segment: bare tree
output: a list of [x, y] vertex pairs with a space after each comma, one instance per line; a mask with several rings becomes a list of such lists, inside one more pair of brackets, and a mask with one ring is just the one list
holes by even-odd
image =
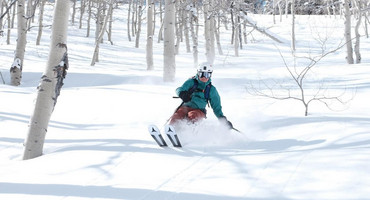
[[[306, 80], [309, 74], [316, 65], [319, 62], [328, 55], [333, 53], [342, 48], [346, 44], [342, 44], [330, 51], [325, 52], [324, 49], [325, 44], [322, 44], [322, 53], [318, 55], [314, 56], [310, 55], [308, 56], [300, 57], [293, 53], [294, 60], [299, 59], [305, 59], [309, 61], [307, 65], [302, 67], [297, 66], [295, 61], [294, 66], [290, 66], [285, 59], [279, 49], [279, 53], [284, 63], [286, 69], [290, 76], [290, 80], [293, 80], [293, 86], [286, 85], [275, 81], [275, 84], [267, 83], [261, 80], [259, 84], [252, 84], [248, 85], [247, 90], [250, 94], [260, 96], [271, 98], [279, 100], [295, 100], [301, 102], [304, 107], [304, 115], [307, 116], [309, 111], [309, 105], [313, 102], [320, 102], [326, 105], [329, 109], [331, 108], [329, 102], [334, 101], [344, 105], [349, 102], [353, 98], [345, 99], [346, 89], [338, 95], [328, 95], [328, 88], [322, 83], [316, 91], [311, 90], [306, 87]], [[275, 89], [281, 91], [285, 91], [285, 94], [276, 94]], [[298, 89], [291, 89], [296, 88]]]
[[42, 155], [44, 142], [50, 118], [56, 104], [66, 73], [68, 67], [67, 44], [67, 32], [69, 12], [69, 1], [61, 0], [57, 0], [55, 4], [51, 40], [48, 63], [47, 64], [46, 69], [41, 79], [38, 89], [37, 97], [34, 110], [31, 118], [23, 155], [23, 160], [35, 158]]

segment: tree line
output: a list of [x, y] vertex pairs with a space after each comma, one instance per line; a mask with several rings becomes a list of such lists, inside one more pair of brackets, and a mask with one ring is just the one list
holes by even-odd
[[[345, 24], [344, 28], [347, 52], [347, 63], [361, 63], [359, 27], [363, 23], [365, 27], [366, 37], [368, 37], [369, 10], [370, 2], [365, 0], [237, 0], [233, 1], [227, 0], [101, 0], [70, 0], [71, 8], [70, 22], [81, 29], [86, 29], [86, 37], [91, 37], [91, 26], [95, 24], [95, 33], [93, 38], [96, 44], [91, 61], [92, 66], [99, 62], [99, 49], [104, 37], [113, 45], [112, 37], [113, 15], [127, 15], [127, 39], [134, 42], [136, 48], [140, 48], [140, 37], [146, 37], [146, 61], [148, 70], [154, 70], [153, 55], [153, 42], [163, 42], [164, 47], [163, 80], [168, 81], [173, 81], [176, 67], [175, 58], [179, 51], [180, 45], [185, 45], [186, 52], [192, 53], [194, 66], [198, 64], [198, 46], [199, 35], [204, 35], [206, 58], [208, 62], [213, 64], [216, 54], [223, 55], [220, 37], [222, 30], [231, 31], [230, 44], [234, 45], [234, 55], [238, 57], [239, 51], [248, 41], [248, 36], [255, 30], [278, 42], [282, 42], [272, 34], [264, 27], [258, 27], [248, 14], [253, 13], [271, 15], [274, 23], [284, 20], [284, 16], [292, 15], [292, 49], [295, 50], [295, 40], [294, 15], [308, 15], [312, 14], [319, 15], [327, 15], [344, 18]], [[45, 4], [55, 4], [50, 0], [0, 0], [1, 9], [0, 28], [1, 37], [7, 37], [6, 42], [10, 44], [11, 30], [17, 30], [17, 46], [15, 50], [14, 60], [10, 68], [11, 79], [10, 84], [15, 86], [21, 83], [24, 55], [27, 42], [27, 33], [32, 29], [39, 29], [35, 43], [39, 46], [44, 28], [51, 25], [43, 22]], [[123, 5], [128, 8], [125, 14], [118, 8]], [[142, 33], [142, 24], [146, 23], [146, 33]], [[199, 26], [204, 26], [204, 33], [199, 33]], [[356, 23], [353, 28], [352, 22]]]

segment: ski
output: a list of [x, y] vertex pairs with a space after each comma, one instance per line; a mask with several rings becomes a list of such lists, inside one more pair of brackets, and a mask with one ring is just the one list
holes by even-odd
[[165, 128], [165, 132], [168, 137], [175, 148], [176, 147], [182, 147], [182, 146], [178, 137], [173, 126], [169, 125], [166, 125]]
[[151, 135], [156, 142], [160, 147], [166, 147], [167, 145], [158, 128], [156, 125], [149, 125], [148, 128], [148, 130]]

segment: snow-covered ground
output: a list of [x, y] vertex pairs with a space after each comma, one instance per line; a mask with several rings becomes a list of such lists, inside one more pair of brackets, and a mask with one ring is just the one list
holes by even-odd
[[[113, 36], [114, 46], [106, 42], [101, 45], [100, 62], [94, 67], [90, 66], [94, 45], [93, 38], [85, 38], [86, 30], [70, 23], [68, 42], [70, 68], [57, 104], [51, 119], [44, 147], [44, 156], [22, 162], [23, 145], [34, 104], [38, 82], [46, 65], [50, 33], [50, 29], [46, 29], [40, 46], [35, 46], [36, 28], [29, 32], [21, 87], [0, 85], [0, 198], [8, 200], [22, 199], [33, 200], [77, 200], [88, 199], [177, 200], [306, 199], [370, 199], [370, 118], [368, 113], [370, 93], [370, 39], [361, 37], [362, 64], [346, 65], [344, 48], [326, 57], [313, 68], [304, 86], [311, 95], [320, 88], [325, 88], [332, 96], [345, 91], [345, 97], [352, 100], [346, 105], [331, 105], [331, 110], [321, 103], [311, 103], [308, 116], [304, 117], [304, 107], [299, 101], [289, 100], [282, 101], [250, 95], [246, 90], [249, 85], [263, 81], [268, 84], [279, 83], [291, 84], [291, 80], [279, 53], [278, 48], [291, 67], [293, 63], [290, 52], [290, 20], [283, 17], [283, 22], [272, 25], [272, 16], [251, 16], [261, 27], [272, 27], [268, 30], [287, 42], [283, 44], [273, 43], [270, 39], [254, 31], [238, 57], [234, 57], [234, 48], [230, 43], [230, 32], [223, 30], [222, 44], [224, 55], [217, 55], [212, 81], [221, 95], [224, 114], [244, 134], [220, 128], [210, 108], [207, 120], [198, 127], [178, 134], [184, 144], [183, 148], [159, 148], [147, 132], [147, 124], [155, 124], [162, 127], [181, 101], [172, 97], [176, 88], [195, 73], [192, 63], [192, 53], [186, 53], [185, 46], [181, 46], [177, 61], [176, 82], [165, 84], [162, 80], [163, 44], [155, 43], [155, 71], [147, 71], [145, 61], [145, 40], [143, 35], [139, 49], [134, 48], [134, 43], [127, 40], [125, 10], [121, 8], [116, 13]], [[343, 37], [343, 21], [338, 17], [297, 16], [297, 52], [317, 52], [321, 47], [314, 38], [329, 38], [328, 49], [335, 48]], [[16, 30], [12, 30], [12, 45], [6, 45], [6, 37], [0, 37], [0, 69], [7, 83], [9, 79], [8, 71], [13, 60]], [[200, 60], [204, 60], [204, 41], [201, 33], [199, 49]], [[297, 60], [298, 66], [306, 66], [306, 61]], [[285, 90], [275, 90], [277, 94], [284, 95]], [[48, 7], [48, 15], [53, 11]], [[51, 16], [44, 16], [47, 21]]]

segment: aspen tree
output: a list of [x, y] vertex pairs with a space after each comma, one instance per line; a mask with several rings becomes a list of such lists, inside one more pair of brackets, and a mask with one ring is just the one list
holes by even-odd
[[143, 0], [137, 0], [139, 1], [138, 3], [137, 10], [138, 8], [137, 13], [137, 25], [136, 29], [137, 27], [135, 42], [135, 47], [138, 48], [139, 48], [140, 39], [142, 20], [143, 8], [142, 10], [143, 4]]
[[191, 7], [190, 10], [191, 8], [189, 15], [190, 13], [190, 20], [189, 18], [190, 24], [189, 23], [190, 29], [190, 31], [192, 39], [192, 40], [193, 46], [192, 44], [193, 60], [194, 66], [195, 68], [198, 64], [198, 36], [197, 32], [194, 27], [195, 27], [198, 22], [197, 11], [195, 7], [196, 4], [193, 2]]
[[27, 137], [25, 141], [25, 146], [23, 156], [23, 160], [35, 158], [42, 155], [44, 142], [50, 119], [58, 98], [68, 66], [67, 43], [67, 34], [69, 10], [69, 1], [63, 0], [57, 0], [55, 4], [52, 27], [51, 40], [48, 62], [45, 71], [42, 76], [38, 89], [37, 97], [33, 113], [31, 117]]
[[26, 42], [27, 26], [25, 16], [25, 0], [18, 0], [17, 9], [17, 44], [15, 53], [15, 57], [12, 65], [10, 69], [11, 82], [10, 83], [11, 85], [16, 86], [20, 85], [21, 80], [22, 76], [22, 72], [24, 59], [25, 50], [27, 41]]
[[103, 38], [105, 30], [106, 30], [107, 22], [108, 24], [109, 15], [111, 15], [113, 10], [113, 4], [115, 0], [110, 0], [109, 5], [108, 12], [107, 12], [105, 17], [104, 18], [103, 24], [100, 30], [100, 32], [96, 40], [94, 53], [93, 56], [91, 64], [91, 66], [94, 66], [97, 61], [98, 63], [98, 59], [100, 44]]
[[85, 10], [86, 0], [80, 0], [80, 10], [79, 25], [79, 29], [83, 28], [82, 27], [82, 23], [83, 17]]
[[360, 37], [359, 28], [361, 24], [363, 12], [362, 14], [362, 5], [361, 0], [356, 0], [354, 2], [357, 8], [358, 12], [357, 20], [355, 28], [355, 46], [354, 51], [356, 58], [356, 64], [361, 63], [360, 43]]
[[205, 45], [207, 62], [211, 63], [211, 65], [214, 61], [215, 57], [214, 35], [214, 19], [212, 11], [210, 9], [212, 5], [212, 0], [205, 0], [204, 3], [204, 18], [205, 22], [204, 24], [205, 28], [204, 29], [205, 41]]
[[147, 37], [146, 52], [147, 70], [152, 70], [154, 69], [153, 64], [153, 38], [154, 32], [153, 34], [154, 28], [154, 5], [154, 0], [147, 0]]
[[87, 30], [86, 37], [89, 37], [90, 35], [90, 24], [92, 12], [92, 1], [88, 1], [88, 13], [87, 26]]
[[175, 77], [176, 64], [175, 61], [175, 26], [175, 1], [171, 0], [165, 0], [165, 11], [163, 23], [164, 33], [164, 63], [163, 78], [165, 82], [169, 82], [174, 81]]
[[345, 23], [345, 38], [346, 42], [347, 54], [346, 59], [348, 64], [352, 64], [354, 63], [353, 54], [352, 40], [351, 33], [351, 13], [349, 8], [350, 0], [343, 0], [344, 7]]
[[44, 7], [46, 0], [41, 0], [40, 4], [39, 13], [39, 18], [38, 22], [39, 28], [37, 37], [36, 41], [36, 45], [40, 45], [41, 35], [42, 37], [43, 25], [43, 19]]
[[[1, 17], [0, 20], [0, 36], [2, 36], [3, 32], [3, 18]], [[0, 0], [0, 16], [2, 16], [3, 16], [3, 8], [4, 8], [3, 4], [3, 0]]]
[[296, 46], [295, 31], [295, 0], [292, 0], [291, 9], [292, 21], [292, 25], [291, 29], [292, 27], [291, 38], [291, 45], [292, 51], [296, 51]]
[[130, 0], [129, 3], [128, 11], [127, 20], [127, 30], [128, 40], [131, 41], [130, 27], [130, 23], [131, 9], [133, 0]]

